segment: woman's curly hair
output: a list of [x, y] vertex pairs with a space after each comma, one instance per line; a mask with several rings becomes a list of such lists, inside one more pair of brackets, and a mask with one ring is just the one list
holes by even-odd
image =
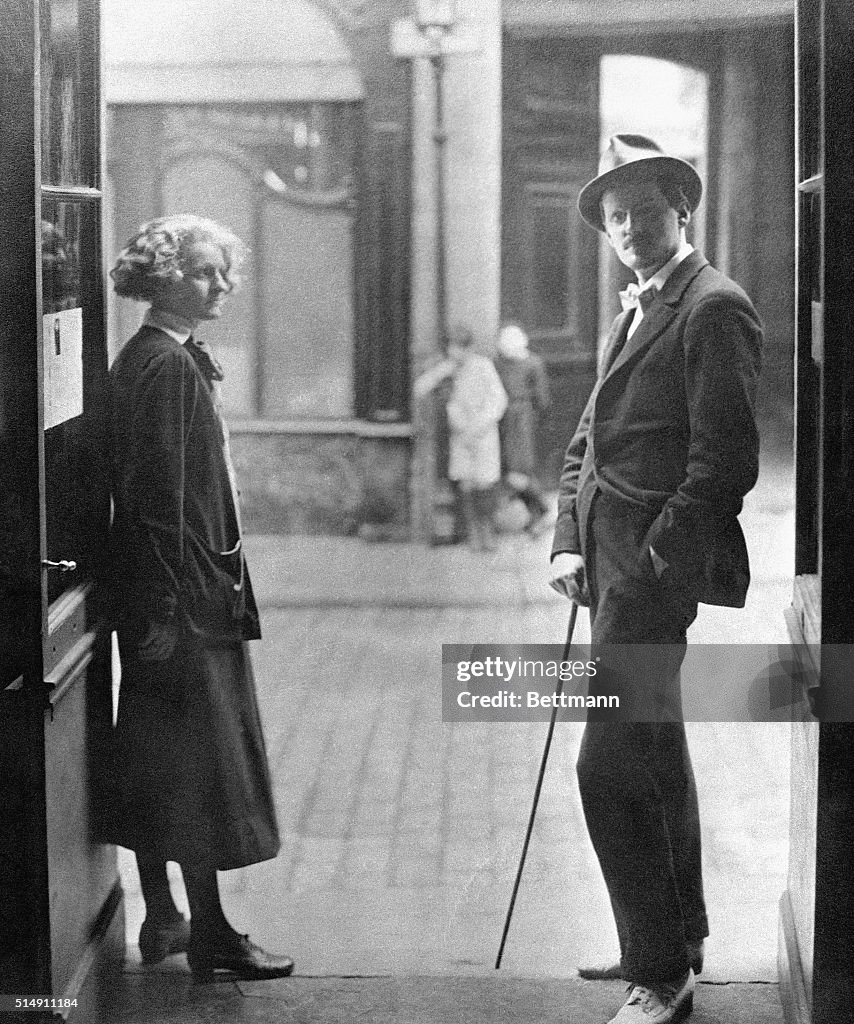
[[209, 243], [221, 248], [228, 266], [226, 280], [233, 290], [239, 283], [238, 270], [249, 251], [243, 242], [231, 231], [212, 220], [188, 214], [182, 214], [158, 218], [144, 224], [136, 235], [128, 241], [110, 272], [116, 294], [141, 301], [153, 301], [159, 282], [166, 280], [179, 280], [183, 275], [187, 253], [196, 243]]

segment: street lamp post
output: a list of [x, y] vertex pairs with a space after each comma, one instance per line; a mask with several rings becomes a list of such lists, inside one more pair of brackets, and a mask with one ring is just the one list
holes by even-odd
[[[432, 340], [432, 351], [439, 353], [447, 342], [448, 330], [447, 234], [446, 228], [447, 154], [444, 83], [447, 56], [452, 54], [473, 53], [478, 49], [477, 41], [457, 25], [456, 0], [413, 0], [412, 17], [393, 22], [391, 33], [391, 52], [396, 57], [413, 61], [420, 59], [428, 61], [431, 67], [434, 96], [432, 135], [434, 158], [433, 184], [434, 232], [433, 262], [434, 266], [435, 334]], [[424, 540], [432, 540], [432, 505], [435, 488], [435, 465], [436, 429], [435, 414], [416, 410], [415, 420], [418, 428], [414, 440], [413, 524], [415, 537]]]
[[447, 311], [447, 287], [445, 225], [445, 199], [446, 191], [445, 165], [447, 136], [444, 120], [444, 57], [440, 49], [430, 60], [432, 64], [435, 95], [435, 124], [433, 137], [435, 148], [435, 169], [436, 247], [436, 315], [438, 338], [441, 348], [447, 344], [448, 334]]
[[395, 56], [408, 59], [425, 58], [429, 60], [432, 70], [435, 108], [433, 134], [435, 157], [435, 196], [436, 226], [435, 239], [437, 348], [441, 346], [447, 337], [447, 306], [445, 200], [446, 183], [445, 168], [447, 134], [444, 119], [444, 82], [445, 60], [447, 52], [465, 52], [471, 49], [463, 40], [453, 38], [456, 24], [456, 0], [414, 0], [413, 18], [396, 21], [392, 27], [391, 49]]

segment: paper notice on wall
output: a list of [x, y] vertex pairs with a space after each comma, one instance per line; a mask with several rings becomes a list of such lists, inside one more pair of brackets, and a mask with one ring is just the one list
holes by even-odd
[[43, 317], [44, 379], [44, 430], [49, 429], [83, 413], [83, 328], [81, 307], [49, 313]]

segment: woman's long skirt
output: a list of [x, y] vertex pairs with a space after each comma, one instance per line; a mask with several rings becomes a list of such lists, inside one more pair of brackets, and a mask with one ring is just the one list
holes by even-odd
[[189, 638], [183, 639], [171, 658], [161, 663], [141, 661], [135, 654], [135, 646], [120, 639], [123, 663], [117, 725], [106, 766], [103, 839], [151, 857], [224, 870], [244, 866], [275, 857], [280, 845], [269, 769], [247, 644], [241, 643], [212, 647]]

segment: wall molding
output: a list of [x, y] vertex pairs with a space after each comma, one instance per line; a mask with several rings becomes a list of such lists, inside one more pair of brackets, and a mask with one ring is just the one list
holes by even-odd
[[179, 96], [182, 103], [274, 102], [355, 102], [364, 99], [364, 90], [360, 76], [354, 64], [307, 62], [302, 64], [261, 65], [227, 64], [197, 66], [179, 65], [141, 65], [123, 66], [107, 64], [104, 71], [104, 94], [109, 105], [150, 104], [174, 104]]
[[348, 435], [364, 438], [410, 438], [413, 432], [412, 424], [399, 422], [381, 423], [358, 419], [348, 420], [276, 420], [254, 419], [229, 421], [229, 431], [232, 437], [243, 435]]
[[696, 0], [659, 0], [654, 4], [635, 0], [514, 0], [503, 0], [503, 17], [505, 29], [513, 35], [526, 36], [597, 34], [606, 33], [633, 34], [639, 31], [704, 32], [713, 29], [749, 27], [764, 23], [792, 23], [794, 16], [794, 0], [752, 0], [748, 6], [740, 0], [710, 0], [705, 6], [705, 14]]

